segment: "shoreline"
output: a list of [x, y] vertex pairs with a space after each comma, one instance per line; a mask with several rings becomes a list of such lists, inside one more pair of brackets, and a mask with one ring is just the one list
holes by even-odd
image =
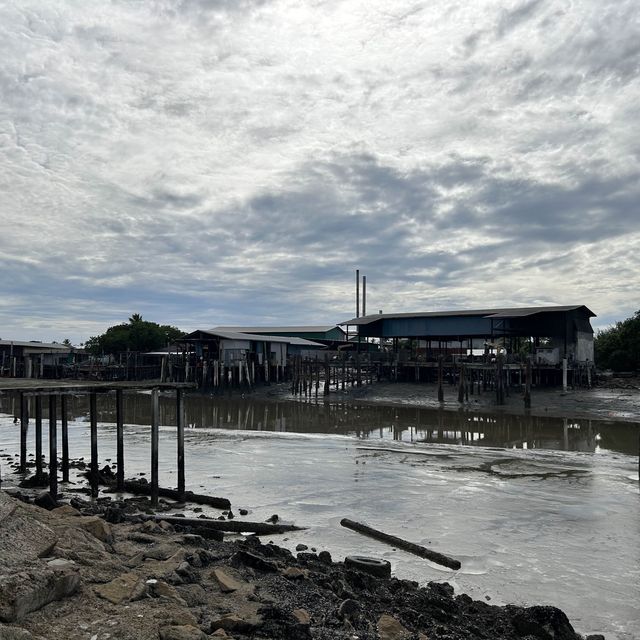
[[[432, 582], [424, 587], [400, 577], [377, 577], [333, 559], [327, 551], [318, 554], [302, 545], [296, 555], [272, 543], [264, 544], [255, 536], [235, 537], [228, 541], [207, 540], [186, 528], [164, 522], [136, 522], [135, 513], [145, 508], [145, 499], [110, 500], [94, 503], [73, 497], [72, 505], [55, 506], [51, 511], [16, 500], [0, 490], [0, 550], [5, 561], [0, 570], [0, 622], [0, 637], [39, 640], [43, 638], [147, 640], [203, 640], [207, 638], [354, 640], [422, 640], [492, 638], [498, 640], [553, 637], [557, 640], [580, 640], [563, 611], [551, 606], [497, 606], [462, 595], [455, 596], [449, 584]], [[19, 527], [19, 545], [7, 537]], [[132, 522], [123, 522], [127, 513], [132, 514]], [[592, 635], [589, 640], [599, 640], [604, 636]]]
[[532, 407], [525, 410], [522, 391], [512, 388], [503, 405], [496, 405], [493, 392], [489, 391], [469, 396], [463, 403], [458, 403], [456, 386], [444, 385], [444, 403], [437, 401], [437, 386], [432, 383], [401, 383], [381, 382], [359, 387], [353, 387], [344, 391], [332, 391], [328, 396], [310, 397], [292, 395], [286, 383], [257, 388], [246, 396], [260, 399], [285, 400], [296, 402], [309, 402], [328, 403], [347, 402], [351, 404], [360, 404], [435, 410], [451, 412], [477, 412], [523, 416], [595, 420], [640, 423], [640, 389], [627, 387], [594, 387], [590, 389], [569, 389], [565, 392], [557, 389], [533, 389], [532, 394]]

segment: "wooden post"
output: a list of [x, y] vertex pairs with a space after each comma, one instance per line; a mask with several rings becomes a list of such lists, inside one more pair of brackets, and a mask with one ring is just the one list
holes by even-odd
[[504, 405], [504, 392], [503, 369], [503, 358], [502, 354], [498, 354], [496, 361], [495, 375], [496, 381], [496, 404], [500, 405]]
[[176, 414], [177, 436], [177, 455], [178, 477], [178, 499], [183, 502], [185, 491], [185, 467], [184, 444], [185, 411], [184, 400], [184, 391], [181, 389], [176, 389]]
[[464, 401], [464, 365], [460, 362], [459, 371], [458, 397], [458, 402], [462, 404]]
[[60, 411], [61, 415], [62, 445], [62, 482], [69, 482], [69, 451], [68, 428], [68, 399], [66, 395], [61, 395], [61, 407]]
[[20, 466], [19, 470], [22, 474], [26, 473], [27, 447], [28, 421], [29, 423], [28, 408], [28, 398], [24, 393], [20, 393], [20, 421], [21, 425], [20, 438]]
[[562, 379], [563, 391], [566, 392], [567, 390], [568, 384], [567, 380], [568, 372], [568, 367], [567, 369], [568, 362], [566, 356], [562, 361]]
[[91, 496], [95, 499], [98, 495], [99, 490], [98, 485], [98, 451], [97, 428], [97, 395], [95, 391], [91, 391], [89, 397], [90, 403], [90, 443], [91, 449], [90, 472], [90, 478]]
[[528, 358], [526, 364], [525, 382], [524, 405], [525, 409], [531, 409], [531, 383], [532, 371], [531, 360], [532, 359]]
[[42, 479], [43, 474], [42, 455], [42, 398], [40, 395], [36, 395], [35, 400], [35, 437], [36, 459], [36, 478], [39, 483]]
[[58, 493], [57, 462], [57, 435], [56, 396], [52, 393], [49, 397], [49, 492], [52, 498], [56, 500]]
[[439, 356], [438, 361], [438, 400], [440, 403], [444, 402], [443, 381], [443, 360], [442, 356]]
[[152, 390], [151, 423], [151, 506], [155, 508], [158, 504], [159, 486], [159, 395], [159, 391], [157, 387]]
[[330, 392], [330, 365], [328, 352], [325, 356], [325, 377], [324, 392], [324, 396], [328, 396]]
[[116, 489], [119, 491], [124, 491], [124, 417], [123, 394], [123, 389], [116, 389], [116, 435], [117, 441], [116, 462], [117, 466], [116, 473]]
[[346, 354], [343, 350], [342, 354], [341, 373], [342, 378], [341, 381], [341, 387], [343, 391], [345, 390], [346, 386]]

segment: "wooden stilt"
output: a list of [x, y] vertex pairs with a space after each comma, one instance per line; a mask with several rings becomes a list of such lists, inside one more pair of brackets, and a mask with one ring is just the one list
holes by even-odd
[[90, 472], [90, 478], [91, 496], [95, 499], [98, 495], [99, 490], [98, 485], [98, 451], [97, 428], [97, 395], [95, 391], [91, 391], [89, 399], [90, 409], [90, 433], [91, 449]]
[[35, 438], [36, 460], [36, 477], [38, 481], [42, 480], [43, 473], [42, 454], [42, 399], [40, 395], [35, 396]]
[[66, 395], [61, 395], [61, 406], [60, 410], [61, 416], [62, 446], [62, 482], [69, 482], [69, 450], [68, 427], [68, 399]]
[[26, 473], [27, 449], [28, 421], [29, 421], [28, 410], [28, 398], [24, 393], [20, 393], [20, 421], [21, 425], [20, 436], [20, 473]]
[[49, 492], [54, 501], [57, 497], [58, 493], [57, 462], [57, 407], [56, 396], [52, 393], [49, 397]]
[[531, 409], [531, 384], [532, 372], [531, 361], [529, 357], [526, 363], [525, 384], [524, 401], [524, 405], [525, 409]]
[[154, 507], [158, 505], [159, 472], [159, 392], [158, 388], [153, 388], [152, 393], [151, 420], [151, 505]]
[[438, 361], [438, 400], [440, 403], [444, 402], [443, 381], [443, 361], [442, 356], [439, 356]]
[[176, 413], [177, 435], [177, 454], [178, 476], [178, 500], [184, 500], [185, 488], [185, 466], [184, 443], [184, 428], [185, 422], [184, 399], [184, 392], [180, 389], [176, 389]]
[[124, 491], [124, 418], [123, 391], [120, 389], [116, 389], [116, 436], [117, 440], [116, 461], [117, 466], [116, 471], [116, 487], [118, 491]]

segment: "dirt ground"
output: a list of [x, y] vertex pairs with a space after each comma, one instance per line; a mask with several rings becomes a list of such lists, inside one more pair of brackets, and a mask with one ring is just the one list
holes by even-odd
[[[597, 385], [590, 389], [582, 388], [564, 390], [553, 388], [533, 388], [531, 396], [531, 409], [525, 409], [522, 389], [511, 387], [503, 405], [496, 405], [494, 392], [488, 391], [471, 395], [462, 403], [458, 403], [458, 389], [456, 385], [444, 385], [444, 404], [438, 402], [436, 384], [378, 382], [360, 387], [352, 387], [344, 391], [332, 391], [327, 399], [331, 402], [337, 400], [371, 404], [438, 409], [457, 411], [463, 410], [470, 411], [478, 410], [509, 414], [634, 422], [640, 422], [640, 378], [625, 379], [607, 378], [598, 381]], [[262, 388], [253, 392], [258, 396], [294, 399], [288, 385], [280, 384]]]

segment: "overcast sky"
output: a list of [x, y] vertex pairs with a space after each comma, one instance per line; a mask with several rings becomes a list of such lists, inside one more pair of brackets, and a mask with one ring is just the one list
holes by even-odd
[[0, 338], [83, 341], [138, 312], [146, 319], [192, 329], [218, 325], [332, 323], [354, 316], [354, 270], [359, 267], [368, 280], [368, 310], [389, 312], [585, 303], [598, 314], [597, 327], [625, 318], [640, 308], [640, 6], [637, 0], [95, 0], [3, 0], [0, 7]]

